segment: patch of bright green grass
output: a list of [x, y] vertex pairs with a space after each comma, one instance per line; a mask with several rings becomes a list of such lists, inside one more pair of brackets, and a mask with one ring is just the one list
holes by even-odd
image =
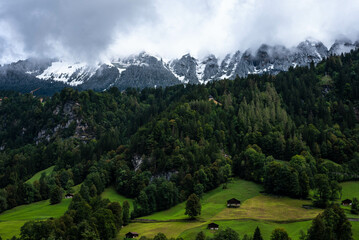
[[105, 190], [101, 195], [102, 198], [106, 198], [110, 200], [112, 202], [119, 202], [121, 205], [122, 206], [124, 201], [128, 201], [130, 205], [130, 211], [134, 210], [133, 209], [133, 204], [134, 200], [129, 198], [127, 198], [122, 195], [118, 194], [114, 187], [108, 187], [110, 188], [106, 188]]
[[269, 195], [260, 195], [253, 198], [247, 200], [242, 203], [240, 208], [226, 208], [212, 218], [216, 220], [245, 219], [267, 220], [274, 221], [290, 221], [307, 220], [312, 219], [323, 211], [320, 209], [306, 209], [301, 206], [304, 205], [310, 205], [312, 201], [294, 199], [286, 197], [281, 197]]
[[355, 239], [359, 239], [359, 222], [351, 222], [352, 227], [353, 237]]
[[[222, 186], [215, 189], [204, 194], [201, 200], [202, 207], [201, 214], [199, 218], [200, 220], [204, 220], [208, 219], [212, 217], [221, 211], [226, 208], [226, 201], [232, 198], [236, 198], [241, 201], [251, 198], [260, 194], [259, 192], [262, 190], [262, 186], [249, 181], [235, 179], [227, 184], [227, 189], [222, 189]], [[189, 216], [184, 215], [185, 211], [185, 201], [167, 210], [155, 213], [151, 215], [145, 217], [141, 217], [141, 219], [148, 219], [162, 221], [170, 220], [175, 219], [187, 219]]]
[[33, 183], [33, 182], [40, 179], [42, 174], [42, 173], [46, 173], [46, 175], [48, 175], [52, 173], [54, 168], [54, 166], [52, 166], [44, 170], [37, 172], [33, 177], [26, 181], [26, 183], [34, 184]]
[[[286, 230], [291, 238], [295, 240], [299, 239], [300, 235], [300, 230], [307, 231], [311, 224], [311, 221], [307, 221], [290, 223], [281, 224], [272, 222], [261, 221], [245, 220], [247, 221], [239, 220], [232, 220], [230, 221], [216, 221], [215, 223], [219, 224], [220, 228], [223, 229], [229, 227], [236, 231], [239, 235], [241, 240], [245, 233], [246, 234], [252, 236], [256, 227], [258, 226], [264, 239], [270, 239], [270, 236], [273, 230], [277, 228], [282, 228]], [[208, 222], [198, 227], [189, 229], [180, 234], [179, 236], [187, 240], [195, 239], [198, 232], [202, 231], [208, 236], [213, 236], [215, 231], [207, 229]]]
[[74, 193], [78, 193], [80, 191], [82, 183], [79, 184], [72, 187], [73, 194]]
[[0, 214], [0, 236], [4, 239], [11, 238], [11, 237], [20, 233], [20, 229], [26, 221], [35, 220], [43, 220], [52, 217], [56, 218], [62, 216], [66, 212], [71, 201], [71, 199], [63, 199], [61, 203], [53, 205], [50, 205], [49, 200], [42, 201], [26, 205], [22, 205], [6, 211]]
[[359, 181], [349, 181], [347, 182], [340, 183], [341, 187], [342, 185], [342, 200], [347, 199], [351, 199], [351, 200], [355, 197], [359, 199]]

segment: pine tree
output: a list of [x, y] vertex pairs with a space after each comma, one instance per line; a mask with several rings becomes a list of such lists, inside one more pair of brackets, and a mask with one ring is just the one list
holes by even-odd
[[130, 220], [130, 205], [128, 201], [124, 201], [123, 206], [123, 225], [125, 225], [125, 226], [129, 224]]
[[257, 229], [256, 227], [253, 237], [253, 240], [263, 240], [263, 236], [262, 238], [261, 233], [259, 228], [257, 225]]
[[351, 213], [355, 214], [359, 214], [359, 202], [357, 198], [353, 198], [352, 204], [351, 207]]

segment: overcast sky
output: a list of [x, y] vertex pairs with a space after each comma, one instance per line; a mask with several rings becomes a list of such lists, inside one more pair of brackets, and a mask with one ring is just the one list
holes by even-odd
[[168, 58], [178, 57], [189, 52], [194, 56], [201, 57], [209, 53], [213, 53], [220, 56], [232, 51], [258, 47], [261, 43], [274, 44], [281, 44], [292, 47], [308, 37], [320, 40], [328, 46], [336, 39], [346, 37], [354, 41], [359, 39], [359, 0], [353, 0], [167, 0], [0, 0], [0, 63], [36, 56], [70, 58], [76, 60], [98, 61], [145, 51]]

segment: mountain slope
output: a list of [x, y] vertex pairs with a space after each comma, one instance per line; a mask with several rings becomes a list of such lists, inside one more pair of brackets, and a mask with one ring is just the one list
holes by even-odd
[[93, 89], [99, 91], [105, 90], [113, 86], [123, 89], [130, 87], [136, 88], [155, 87], [163, 87], [180, 84], [201, 84], [220, 79], [234, 79], [237, 75], [244, 78], [249, 74], [277, 74], [282, 71], [287, 71], [289, 67], [304, 66], [309, 65], [312, 61], [316, 64], [331, 55], [336, 55], [349, 52], [359, 47], [359, 42], [352, 43], [348, 40], [338, 40], [328, 49], [321, 41], [307, 40], [300, 43], [295, 47], [290, 49], [279, 45], [271, 46], [264, 44], [255, 51], [249, 49], [243, 52], [237, 51], [220, 59], [211, 54], [199, 60], [189, 54], [166, 62], [162, 58], [143, 52], [137, 55], [132, 55], [126, 58], [114, 60], [106, 64], [102, 63], [92, 65], [79, 62], [69, 62], [56, 59], [28, 59], [0, 67], [0, 89], [14, 89], [22, 91], [30, 91], [37, 87], [48, 88], [56, 82], [61, 83], [55, 86], [55, 90], [64, 86], [70, 86], [82, 89]]

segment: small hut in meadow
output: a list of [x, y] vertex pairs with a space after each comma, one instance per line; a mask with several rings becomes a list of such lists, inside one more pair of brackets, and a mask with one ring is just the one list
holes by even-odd
[[125, 235], [127, 239], [128, 238], [135, 238], [139, 236], [140, 235], [136, 232], [129, 232]]
[[241, 202], [235, 198], [233, 198], [227, 201], [227, 207], [232, 207], [237, 208], [235, 207], [240, 207], [240, 204]]
[[352, 204], [352, 200], [348, 199], [346, 199], [342, 201], [342, 205], [345, 206], [351, 206]]
[[219, 225], [215, 223], [211, 223], [207, 225], [209, 226], [207, 228], [210, 230], [218, 230], [219, 229]]

